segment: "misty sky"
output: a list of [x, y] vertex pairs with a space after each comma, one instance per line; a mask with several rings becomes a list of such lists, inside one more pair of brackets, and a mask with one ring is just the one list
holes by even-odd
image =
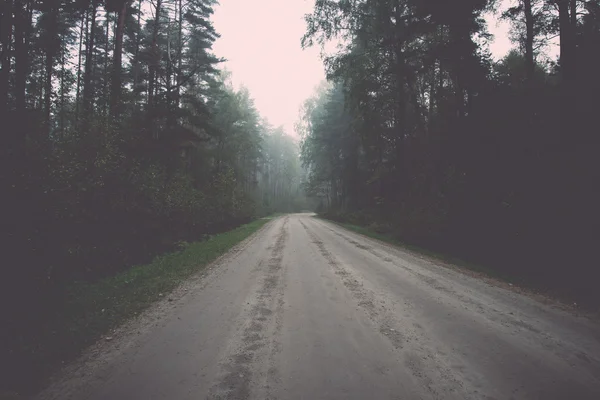
[[[302, 50], [300, 46], [300, 39], [306, 30], [303, 16], [312, 10], [314, 0], [220, 0], [221, 4], [215, 7], [214, 26], [221, 36], [214, 45], [214, 51], [217, 56], [226, 58], [225, 67], [232, 72], [232, 78], [234, 85], [244, 84], [249, 90], [261, 115], [269, 120], [274, 126], [283, 125], [287, 133], [294, 135], [293, 126], [298, 117], [298, 111], [304, 100], [311, 96], [316, 85], [325, 78], [318, 47]], [[496, 37], [490, 48], [495, 59], [501, 57], [511, 48], [507, 23], [498, 25], [496, 20], [488, 20], [489, 30]]]

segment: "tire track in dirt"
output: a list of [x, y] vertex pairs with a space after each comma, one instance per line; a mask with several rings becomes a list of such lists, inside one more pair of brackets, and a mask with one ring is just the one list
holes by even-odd
[[261, 392], [260, 398], [271, 399], [270, 388], [280, 381], [279, 374], [274, 362], [275, 356], [282, 350], [278, 339], [282, 328], [283, 300], [285, 285], [283, 281], [284, 270], [283, 253], [288, 235], [287, 226], [289, 217], [285, 217], [274, 244], [268, 248], [272, 251], [267, 262], [262, 262], [258, 269], [265, 273], [258, 289], [247, 303], [249, 306], [243, 318], [242, 326], [240, 330], [241, 336], [229, 351], [229, 355], [221, 365], [221, 374], [211, 389], [208, 398], [213, 399], [234, 399], [241, 400], [256, 397], [254, 392]]
[[[444, 294], [444, 299], [436, 298], [435, 301], [447, 304], [452, 301], [456, 306], [480, 315], [488, 321], [496, 325], [499, 329], [504, 328], [512, 335], [520, 335], [522, 330], [526, 330], [537, 336], [537, 338], [545, 348], [561, 358], [570, 358], [572, 363], [576, 358], [593, 360], [589, 364], [599, 365], [598, 359], [576, 349], [570, 347], [565, 343], [554, 337], [548, 332], [543, 332], [531, 324], [518, 317], [516, 311], [502, 312], [479, 301], [467, 291], [459, 291], [451, 288], [445, 279], [437, 279], [407, 266], [396, 254], [390, 254], [391, 258], [382, 254], [371, 247], [360, 243], [320, 222], [322, 227], [360, 249], [368, 252], [381, 260], [403, 269], [431, 288]], [[600, 368], [590, 368], [590, 372], [596, 377], [600, 377]], [[385, 249], [390, 245], [382, 243]]]
[[362, 308], [378, 328], [378, 333], [386, 337], [398, 353], [399, 359], [408, 369], [421, 386], [427, 388], [432, 397], [437, 399], [456, 398], [471, 398], [473, 394], [468, 392], [461, 377], [457, 376], [455, 368], [451, 368], [443, 358], [446, 354], [445, 350], [438, 349], [432, 345], [422, 327], [409, 317], [410, 304], [405, 303], [405, 318], [399, 317], [398, 313], [393, 313], [394, 307], [389, 307], [390, 303], [370, 289], [366, 287], [360, 278], [353, 275], [325, 246], [323, 242], [304, 222], [300, 221], [303, 227], [320, 252], [355, 300], [358, 306]]

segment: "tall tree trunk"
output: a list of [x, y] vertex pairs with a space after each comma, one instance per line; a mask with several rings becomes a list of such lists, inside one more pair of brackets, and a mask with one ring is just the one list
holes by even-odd
[[88, 39], [86, 45], [86, 55], [84, 75], [83, 96], [84, 114], [85, 112], [84, 120], [89, 122], [92, 116], [93, 112], [92, 106], [93, 94], [92, 72], [93, 66], [93, 59], [95, 40], [96, 14], [98, 5], [97, 0], [92, 0], [92, 6]]
[[82, 53], [83, 38], [84, 28], [84, 19], [86, 24], [86, 32], [87, 30], [88, 13], [84, 13], [84, 15], [82, 15], [80, 27], [79, 42], [78, 62], [77, 75], [76, 93], [75, 104], [75, 122], [77, 123], [79, 119], [80, 96], [81, 86], [81, 75]]
[[10, 52], [12, 41], [12, 28], [13, 24], [12, 17], [12, 0], [0, 0], [3, 4], [2, 11], [2, 15], [0, 15], [0, 43], [2, 47], [2, 51], [0, 55], [0, 117], [4, 117], [4, 115], [8, 110], [9, 76], [10, 65], [11, 63]]
[[[173, 101], [173, 91], [172, 84], [173, 64], [171, 54], [171, 45], [170, 30], [168, 27], [167, 32], [167, 55], [166, 78], [166, 88], [167, 126], [169, 129], [173, 129], [175, 125], [175, 116], [172, 105]], [[167, 22], [170, 23], [170, 21]]]
[[29, 5], [25, 0], [15, 0], [14, 15], [15, 55], [15, 96], [16, 108], [18, 113], [23, 113], [26, 108], [26, 95], [25, 97], [27, 75], [29, 70], [28, 61], [28, 37], [30, 29], [31, 21], [30, 13], [28, 9]]
[[[444, 85], [444, 69], [443, 67], [445, 66], [441, 57], [439, 60], [439, 74], [438, 93], [443, 93]], [[438, 41], [442, 41], [444, 36], [444, 30], [442, 25], [440, 25], [439, 30], [439, 32]]]
[[138, 12], [137, 25], [140, 30], [136, 35], [135, 42], [135, 52], [133, 64], [133, 90], [136, 95], [135, 98], [135, 108], [137, 111], [138, 105], [138, 95], [137, 97], [138, 90], [140, 69], [139, 56], [140, 45], [141, 29], [140, 24], [141, 18], [141, 14], [142, 0], [138, 0]]
[[54, 56], [51, 51], [47, 51], [45, 61], [45, 82], [44, 95], [44, 118], [45, 134], [49, 136], [51, 129], [51, 107], [52, 85], [52, 81], [54, 61]]
[[178, 60], [177, 71], [176, 80], [177, 78], [176, 87], [176, 103], [177, 109], [180, 105], [180, 91], [182, 68], [183, 46], [183, 19], [182, 0], [179, 0], [179, 7], [178, 30]]
[[558, 0], [559, 10], [560, 45], [560, 58], [562, 81], [569, 83], [574, 79], [575, 69], [575, 50], [574, 29], [571, 18], [570, 11], [570, 0]]
[[465, 115], [465, 89], [463, 81], [463, 73], [462, 69], [464, 64], [462, 59], [464, 54], [462, 52], [465, 41], [469, 36], [462, 32], [461, 26], [455, 26], [450, 29], [451, 34], [451, 38], [458, 50], [455, 55], [456, 58], [453, 61], [454, 66], [452, 75], [454, 82], [456, 114], [458, 120], [460, 121]]
[[111, 75], [109, 69], [109, 61], [110, 27], [110, 14], [107, 10], [105, 14], [106, 22], [105, 42], [104, 51], [103, 82], [103, 87], [102, 91], [103, 97], [103, 114], [106, 118], [108, 116], [109, 96], [109, 87], [108, 83]]
[[[436, 75], [437, 67], [435, 66], [439, 65], [439, 60], [433, 63], [431, 70], [429, 82], [429, 93], [428, 122], [431, 126], [431, 121], [433, 120], [434, 114], [436, 107], [436, 85], [437, 79]], [[430, 125], [427, 131], [431, 131], [431, 127]]]
[[65, 54], [66, 51], [61, 51], [61, 64], [60, 87], [60, 101], [59, 122], [61, 137], [64, 137], [65, 131], [65, 107], [66, 99], [65, 92], [67, 91], [64, 80], [66, 72], [65, 63], [66, 65]]
[[524, 6], [524, 10], [526, 26], [525, 50], [526, 66], [526, 76], [528, 81], [531, 82], [533, 79], [535, 69], [533, 49], [534, 35], [534, 20], [531, 0], [523, 0]]
[[53, 88], [52, 82], [54, 66], [56, 55], [58, 49], [57, 42], [60, 40], [56, 31], [58, 23], [58, 10], [56, 6], [51, 3], [48, 12], [48, 16], [50, 21], [48, 25], [49, 32], [45, 32], [49, 36], [47, 39], [47, 45], [45, 51], [45, 70], [44, 107], [44, 126], [46, 135], [50, 135], [51, 131], [51, 113], [52, 105], [51, 103]]
[[122, 54], [124, 30], [126, 16], [128, 4], [128, 1], [124, 1], [122, 8], [118, 11], [117, 26], [115, 36], [115, 46], [113, 54], [113, 73], [111, 85], [111, 107], [110, 107], [112, 118], [119, 118], [119, 104], [121, 93], [121, 88]]
[[402, 48], [402, 43], [404, 42], [403, 33], [403, 28], [401, 24], [402, 18], [400, 1], [396, 0], [394, 13], [395, 19], [394, 35], [395, 43], [394, 49], [395, 61], [396, 95], [396, 109], [394, 115], [394, 123], [396, 131], [396, 144], [395, 142], [397, 160], [398, 176], [403, 184], [404, 166], [404, 148], [406, 112], [405, 87], [406, 74], [405, 63], [405, 57]]
[[575, 98], [574, 94], [575, 68], [575, 50], [574, 29], [570, 15], [570, 0], [558, 0], [559, 12], [560, 44], [561, 91], [561, 99], [562, 103], [561, 110], [561, 123], [562, 137], [563, 141], [568, 141], [569, 132], [573, 129], [575, 105], [574, 104]]
[[158, 66], [159, 62], [158, 48], [157, 43], [160, 19], [161, 6], [162, 0], [157, 0], [156, 2], [155, 17], [152, 40], [151, 53], [151, 58], [149, 68], [149, 75], [148, 98], [148, 112], [152, 115], [154, 103], [154, 95], [156, 74], [156, 70]]

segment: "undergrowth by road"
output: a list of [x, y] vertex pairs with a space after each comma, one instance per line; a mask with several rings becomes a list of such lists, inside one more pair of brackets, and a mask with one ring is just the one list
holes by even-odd
[[70, 286], [64, 304], [56, 305], [56, 315], [48, 318], [49, 322], [40, 331], [24, 333], [19, 343], [13, 345], [8, 350], [8, 356], [4, 361], [12, 372], [2, 378], [10, 377], [0, 388], [0, 400], [16, 392], [31, 393], [62, 364], [78, 355], [85, 348], [103, 336], [109, 341], [111, 330], [142, 311], [158, 300], [168, 295], [170, 291], [266, 224], [272, 218], [263, 218], [241, 226], [233, 230], [215, 235], [204, 241], [192, 243], [182, 243], [180, 251], [156, 257], [150, 264], [135, 266], [114, 276], [92, 283], [76, 283]]

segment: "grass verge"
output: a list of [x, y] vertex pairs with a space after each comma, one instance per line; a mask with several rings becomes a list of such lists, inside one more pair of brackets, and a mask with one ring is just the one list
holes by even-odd
[[152, 263], [133, 267], [113, 277], [91, 284], [73, 285], [71, 292], [73, 301], [68, 310], [68, 314], [74, 318], [70, 318], [70, 331], [77, 336], [95, 338], [144, 309], [171, 291], [186, 279], [200, 270], [266, 224], [271, 219], [261, 219], [241, 226], [233, 230], [215, 235], [205, 241], [188, 244], [181, 251], [156, 257]]
[[[61, 364], [77, 356], [81, 351], [124, 322], [142, 311], [174, 289], [180, 284], [259, 229], [274, 217], [256, 220], [227, 232], [217, 234], [205, 241], [185, 244], [180, 251], [156, 257], [150, 264], [135, 266], [114, 276], [92, 283], [75, 283], [69, 287], [64, 302], [56, 306], [56, 315], [48, 319], [48, 323], [37, 332], [31, 332], [21, 339], [21, 344], [12, 350], [13, 366], [17, 381], [8, 382], [11, 389], [26, 394], [34, 393], [52, 373], [56, 371]], [[0, 388], [0, 399], [6, 398]]]

